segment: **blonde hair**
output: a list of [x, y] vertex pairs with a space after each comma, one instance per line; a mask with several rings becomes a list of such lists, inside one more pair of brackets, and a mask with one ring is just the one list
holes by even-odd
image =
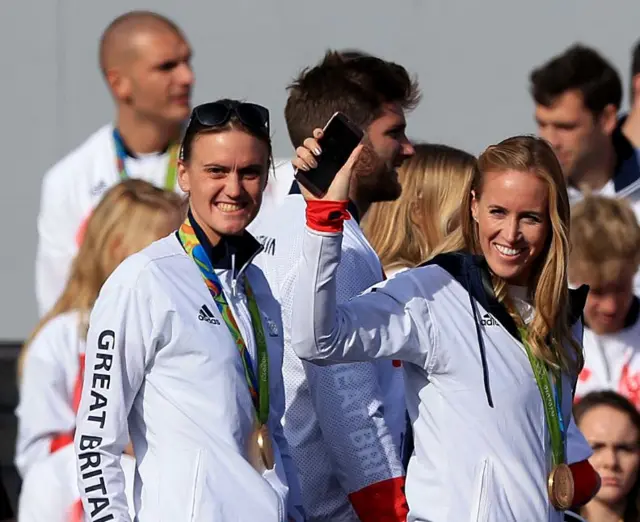
[[630, 266], [635, 273], [640, 263], [640, 228], [634, 212], [626, 201], [599, 196], [589, 196], [573, 206], [571, 222], [571, 251], [569, 259], [569, 273], [571, 281], [588, 279], [592, 285], [618, 280], [622, 271]]
[[[567, 270], [569, 251], [570, 208], [565, 179], [560, 163], [548, 143], [540, 138], [529, 136], [516, 136], [489, 147], [480, 155], [474, 175], [462, 198], [461, 224], [458, 230], [450, 235], [444, 243], [432, 253], [432, 258], [439, 253], [463, 250], [478, 254], [482, 253], [479, 241], [477, 224], [472, 216], [471, 207], [474, 192], [477, 200], [482, 197], [484, 173], [510, 170], [534, 173], [547, 183], [548, 191], [548, 215], [550, 223], [550, 233], [546, 247], [534, 264], [529, 287], [536, 314], [527, 329], [527, 339], [534, 355], [552, 367], [577, 375], [581, 369], [584, 361], [581, 347], [572, 336], [569, 315], [570, 308]], [[508, 298], [506, 282], [493, 274], [493, 285], [498, 300], [503, 303], [518, 325], [523, 326], [522, 320]]]
[[444, 145], [423, 143], [414, 145], [415, 155], [405, 161], [398, 171], [399, 180], [402, 186], [402, 195], [396, 201], [373, 203], [363, 221], [363, 230], [372, 246], [377, 253], [385, 270], [397, 268], [414, 267], [426, 259], [431, 251], [439, 244], [458, 226], [461, 194], [472, 178], [476, 160], [474, 156], [461, 150]]
[[82, 242], [72, 264], [68, 281], [62, 293], [50, 311], [43, 316], [23, 346], [18, 359], [18, 376], [21, 376], [25, 357], [31, 343], [43, 327], [55, 317], [73, 310], [80, 312], [79, 336], [85, 338], [88, 327], [88, 317], [103, 284], [124, 258], [142, 249], [161, 237], [174, 219], [176, 228], [186, 214], [186, 200], [177, 194], [160, 189], [145, 181], [134, 179], [127, 179], [109, 190], [93, 212], [88, 221]]

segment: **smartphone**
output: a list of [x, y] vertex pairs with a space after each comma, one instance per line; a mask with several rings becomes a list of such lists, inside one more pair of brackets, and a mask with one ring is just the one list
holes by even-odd
[[317, 167], [308, 171], [297, 169], [294, 175], [298, 182], [313, 194], [316, 198], [321, 198], [325, 195], [337, 173], [346, 162], [353, 151], [359, 144], [364, 134], [362, 130], [348, 119], [344, 114], [337, 112], [329, 119], [323, 130], [323, 137], [318, 141], [322, 150], [321, 155], [316, 157]]

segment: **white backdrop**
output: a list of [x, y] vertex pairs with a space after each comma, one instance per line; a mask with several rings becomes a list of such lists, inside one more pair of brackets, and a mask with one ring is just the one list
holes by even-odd
[[153, 9], [171, 17], [183, 27], [195, 51], [194, 65], [197, 78], [195, 103], [226, 96], [251, 99], [272, 109], [276, 156], [290, 155], [282, 113], [286, 95], [285, 86], [301, 67], [316, 62], [327, 48], [356, 47], [401, 63], [419, 76], [424, 94], [423, 104], [409, 117], [409, 134], [416, 139], [439, 141], [480, 152], [485, 146], [511, 134], [533, 132], [532, 105], [526, 88], [530, 69], [577, 40], [597, 47], [616, 64], [627, 85], [630, 48], [640, 35], [640, 2], [636, 0], [537, 0], [529, 3], [522, 0], [327, 0], [318, 3], [305, 0], [235, 0], [231, 2], [195, 0], [99, 1], [93, 0], [2, 0], [0, 22], [0, 53], [3, 79], [0, 93], [1, 134], [4, 188], [0, 193], [0, 219], [5, 225], [5, 238], [0, 254], [0, 339], [23, 339], [36, 321], [33, 268], [36, 243], [36, 224], [42, 175], [51, 164], [112, 116], [111, 103], [97, 67], [97, 45], [101, 32], [113, 17], [133, 8]]

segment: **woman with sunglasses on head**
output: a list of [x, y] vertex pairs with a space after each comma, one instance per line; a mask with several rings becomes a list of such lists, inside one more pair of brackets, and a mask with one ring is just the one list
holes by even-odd
[[130, 520], [125, 502], [123, 476], [117, 460], [130, 434], [136, 456], [135, 509], [138, 521], [271, 521], [302, 520], [295, 473], [280, 422], [285, 402], [281, 375], [282, 341], [279, 308], [260, 270], [251, 263], [262, 247], [245, 229], [259, 210], [271, 160], [268, 110], [261, 106], [223, 99], [196, 107], [184, 135], [177, 180], [189, 197], [189, 212], [179, 230], [127, 259], [106, 282], [92, 312], [86, 351], [85, 381], [78, 416], [75, 442], [83, 503], [92, 520]]
[[[587, 460], [592, 451], [571, 420], [572, 392], [582, 361], [580, 316], [587, 289], [570, 293], [567, 281], [569, 206], [563, 172], [549, 144], [535, 137], [513, 137], [489, 148], [481, 155], [462, 196], [460, 225], [440, 254], [425, 265], [402, 273], [342, 305], [336, 306], [335, 272], [340, 260], [342, 230], [351, 173], [360, 149], [356, 149], [321, 201], [307, 193], [307, 226], [294, 305], [296, 314], [291, 342], [299, 357], [321, 363], [389, 358], [404, 361], [407, 406], [414, 430], [415, 448], [408, 466], [406, 488], [410, 522], [480, 521], [485, 522], [524, 521], [561, 522], [565, 511], [588, 502], [599, 486], [597, 475]], [[323, 149], [320, 128], [297, 151], [295, 166], [306, 170]]]

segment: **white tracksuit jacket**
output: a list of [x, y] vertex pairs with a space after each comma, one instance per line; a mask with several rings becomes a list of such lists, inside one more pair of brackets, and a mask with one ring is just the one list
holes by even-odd
[[[342, 234], [324, 234], [307, 229], [299, 268], [292, 336], [293, 348], [300, 357], [316, 361], [357, 361], [383, 358], [403, 360], [408, 407], [414, 430], [415, 448], [408, 467], [406, 492], [410, 510], [408, 522], [507, 522], [561, 522], [562, 514], [549, 505], [546, 485], [551, 459], [550, 442], [541, 398], [524, 348], [507, 330], [503, 307], [484, 306], [476, 300], [472, 309], [469, 293], [448, 271], [439, 266], [428, 266], [407, 271], [342, 305], [336, 305], [336, 273], [341, 257]], [[570, 421], [567, 452], [568, 462], [582, 461], [592, 454], [589, 445]], [[563, 411], [565, 419], [571, 421], [572, 381], [563, 374]], [[573, 332], [580, 337], [582, 327], [578, 318]]]
[[[242, 273], [248, 276], [262, 315], [269, 356], [270, 415], [268, 421], [277, 461], [274, 469], [259, 475], [245, 459], [247, 441], [253, 429], [254, 410], [237, 347], [207, 288], [197, 266], [185, 252], [174, 233], [125, 260], [107, 280], [93, 309], [87, 342], [85, 378], [75, 437], [80, 490], [89, 521], [130, 521], [124, 493], [124, 479], [118, 460], [131, 435], [137, 464], [134, 493], [138, 522], [245, 522], [251, 520], [282, 522], [289, 515], [301, 521], [295, 473], [280, 422], [285, 407], [281, 374], [282, 340], [279, 308], [260, 270], [250, 263], [261, 247], [249, 234], [235, 240], [224, 239], [214, 250], [213, 263], [255, 365], [256, 349], [244, 289]], [[233, 263], [236, 268], [235, 278], [230, 269]]]
[[72, 438], [75, 427], [76, 414], [74, 400], [81, 384], [81, 363], [85, 350], [85, 341], [79, 335], [80, 318], [77, 310], [56, 316], [46, 323], [33, 340], [28, 348], [23, 367], [23, 372], [19, 389], [19, 403], [16, 409], [18, 428], [16, 443], [15, 462], [20, 475], [24, 478], [32, 465], [50, 455], [55, 437], [66, 434]]
[[[59, 161], [45, 173], [42, 183], [39, 214], [37, 223], [38, 237], [35, 272], [38, 308], [41, 316], [53, 306], [64, 288], [67, 281], [72, 260], [77, 252], [78, 231], [108, 189], [120, 182], [116, 164], [116, 153], [113, 137], [113, 124], [106, 124], [86, 139], [82, 144]], [[124, 164], [130, 176], [147, 181], [159, 187], [164, 187], [170, 153], [144, 155], [134, 158], [128, 157]], [[174, 188], [178, 193], [183, 194], [177, 183]]]
[[[403, 372], [390, 361], [381, 361], [339, 365], [323, 368], [300, 360], [291, 348], [291, 327], [297, 316], [293, 301], [298, 279], [295, 265], [301, 254], [304, 235], [304, 215], [306, 204], [300, 194], [289, 194], [276, 209], [264, 216], [258, 226], [252, 225], [251, 230], [265, 247], [255, 261], [263, 270], [282, 307], [284, 331], [284, 356], [283, 371], [286, 400], [284, 423], [285, 434], [298, 469], [305, 510], [310, 521], [350, 522], [359, 520], [347, 496], [376, 483], [404, 475], [401, 457], [401, 447], [406, 425], [404, 395]], [[344, 261], [338, 272], [338, 301], [344, 302], [381, 280], [383, 276], [379, 259], [367, 241], [356, 221], [352, 219], [346, 223], [343, 250]]]

